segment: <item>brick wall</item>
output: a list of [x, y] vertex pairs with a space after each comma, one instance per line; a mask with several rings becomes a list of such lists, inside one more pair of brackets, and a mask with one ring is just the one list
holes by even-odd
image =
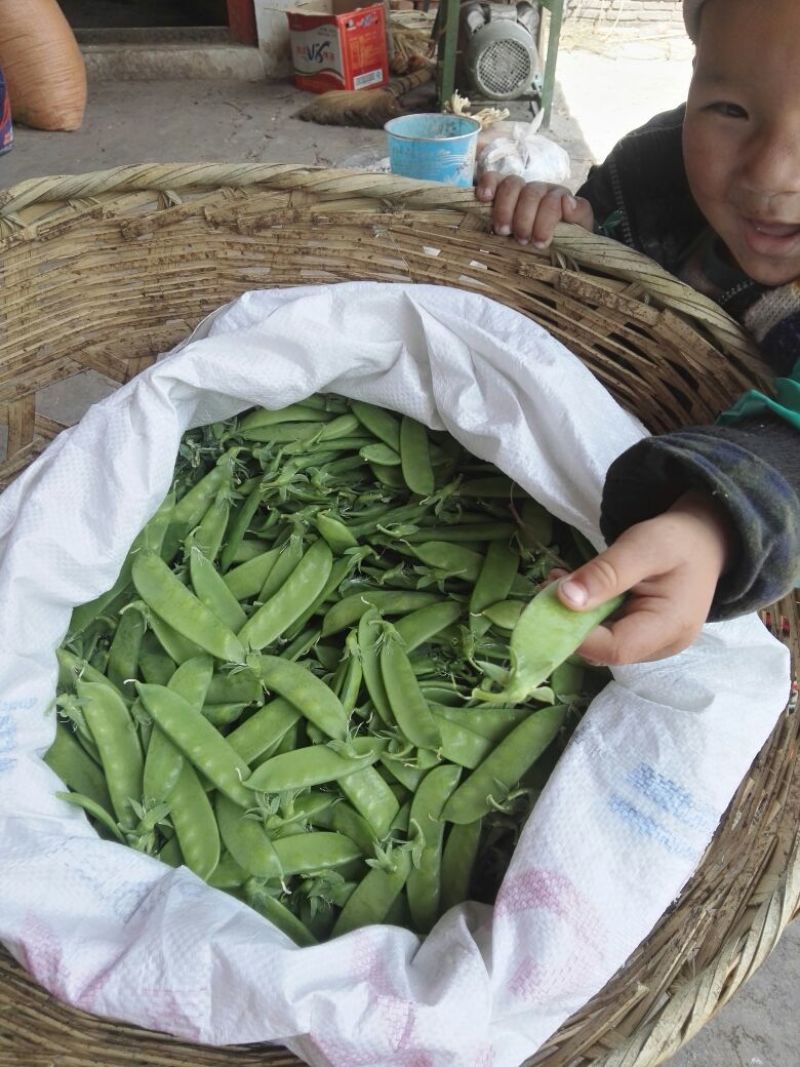
[[562, 30], [562, 40], [566, 45], [585, 43], [593, 37], [623, 36], [627, 39], [685, 36], [681, 0], [567, 0]]

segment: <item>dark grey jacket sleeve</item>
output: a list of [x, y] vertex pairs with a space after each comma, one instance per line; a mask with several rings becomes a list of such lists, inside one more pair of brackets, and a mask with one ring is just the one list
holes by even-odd
[[735, 541], [729, 567], [719, 582], [709, 618], [713, 622], [756, 610], [776, 601], [800, 582], [800, 451], [796, 429], [778, 417], [766, 417], [729, 426], [691, 428], [646, 439], [626, 451], [612, 464], [607, 476], [602, 503], [601, 530], [608, 543], [612, 542], [628, 527], [662, 513], [689, 489], [705, 489], [728, 514]]

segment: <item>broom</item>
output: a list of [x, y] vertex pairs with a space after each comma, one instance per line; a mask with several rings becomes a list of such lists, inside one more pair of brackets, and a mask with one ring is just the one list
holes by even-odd
[[405, 113], [399, 99], [409, 91], [432, 80], [434, 72], [433, 66], [427, 66], [417, 71], [393, 80], [382, 89], [332, 90], [320, 95], [296, 113], [294, 117], [324, 125], [337, 125], [382, 128], [386, 122]]

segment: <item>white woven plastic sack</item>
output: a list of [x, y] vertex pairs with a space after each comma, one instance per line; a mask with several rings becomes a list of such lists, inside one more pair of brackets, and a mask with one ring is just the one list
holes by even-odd
[[82, 1009], [209, 1044], [280, 1041], [314, 1065], [389, 1067], [516, 1067], [623, 965], [694, 871], [732, 794], [783, 708], [789, 690], [787, 653], [754, 617], [707, 627], [693, 647], [672, 660], [622, 669], [590, 709], [532, 815], [494, 907], [463, 905], [445, 915], [425, 941], [399, 928], [371, 927], [314, 948], [298, 949], [258, 914], [192, 875], [96, 836], [82, 814], [53, 797], [60, 783], [40, 759], [54, 732], [55, 650], [66, 630], [72, 607], [112, 585], [130, 543], [167, 491], [179, 439], [186, 428], [233, 415], [254, 403], [277, 408], [324, 389], [383, 405], [450, 432], [478, 457], [493, 461], [550, 509], [599, 544], [597, 522], [602, 481], [610, 461], [643, 434], [576, 359], [529, 320], [480, 296], [440, 287], [353, 283], [247, 294], [206, 322], [185, 345], [98, 405], [22, 474], [0, 499], [0, 938], [44, 987]]

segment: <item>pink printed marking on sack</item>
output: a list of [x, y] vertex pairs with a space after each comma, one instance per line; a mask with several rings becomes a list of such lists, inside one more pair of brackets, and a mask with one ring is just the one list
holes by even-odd
[[66, 981], [70, 972], [63, 969], [63, 954], [59, 939], [50, 926], [34, 914], [26, 914], [21, 933], [20, 955], [23, 966], [38, 983], [55, 995], [65, 999]]
[[[499, 919], [529, 911], [541, 910], [552, 913], [575, 932], [571, 948], [563, 962], [565, 971], [592, 973], [605, 956], [598, 934], [603, 928], [595, 908], [567, 877], [557, 872], [533, 867], [504, 880], [495, 904], [495, 918]], [[549, 970], [546, 976], [541, 973], [541, 967], [533, 957], [527, 954], [517, 961], [508, 988], [514, 995], [527, 1000], [534, 999], [542, 992], [552, 992], [554, 976]]]

